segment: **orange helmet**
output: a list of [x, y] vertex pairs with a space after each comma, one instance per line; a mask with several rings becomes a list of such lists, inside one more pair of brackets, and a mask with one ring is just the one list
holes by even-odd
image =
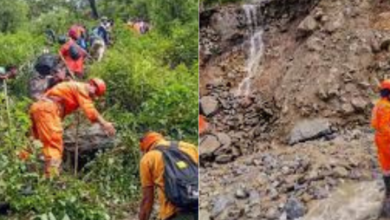
[[106, 85], [104, 81], [102, 79], [98, 78], [93, 78], [91, 79], [90, 79], [89, 83], [93, 85], [97, 88], [96, 91], [96, 95], [99, 96], [103, 96], [105, 94], [106, 90]]
[[140, 149], [142, 152], [146, 152], [150, 150], [151, 146], [158, 141], [162, 140], [163, 138], [163, 137], [160, 133], [154, 132], [147, 132], [140, 140]]
[[380, 87], [381, 90], [386, 89], [390, 90], [390, 80], [385, 80], [381, 82]]
[[68, 32], [68, 36], [73, 39], [76, 40], [78, 39], [80, 35], [76, 29], [75, 28], [71, 28]]

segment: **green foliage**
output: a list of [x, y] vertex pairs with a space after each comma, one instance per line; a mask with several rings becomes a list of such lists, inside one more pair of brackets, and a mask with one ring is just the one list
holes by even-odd
[[96, 159], [91, 162], [84, 168], [86, 174], [83, 179], [85, 181], [96, 185], [100, 195], [104, 196], [104, 198], [114, 204], [136, 199], [140, 196], [139, 177], [139, 172], [138, 162], [140, 158], [137, 140], [137, 134], [131, 133], [126, 133], [120, 138], [127, 146], [118, 147], [109, 152], [100, 154]]
[[[24, 0], [28, 5], [30, 9], [29, 12], [28, 17], [31, 19], [36, 18], [42, 15], [54, 13], [58, 13], [62, 8], [67, 8], [71, 5], [66, 1], [60, 0]], [[55, 20], [51, 20], [51, 22], [55, 22]]]
[[202, 0], [200, 1], [206, 5], [211, 6], [216, 4], [220, 4], [235, 3], [239, 3], [244, 1], [242, 0]]
[[69, 19], [69, 12], [66, 10], [56, 10], [58, 11], [53, 11], [43, 14], [36, 18], [30, 28], [33, 33], [39, 35], [41, 35], [46, 31], [48, 24], [52, 30], [58, 35], [62, 35], [66, 33], [71, 25], [72, 25], [77, 22], [76, 21], [75, 19]]
[[0, 0], [0, 32], [14, 32], [22, 27], [22, 26], [27, 19], [27, 15], [29, 10], [28, 6], [25, 1], [21, 0], [11, 0], [13, 1], [5, 0]]
[[92, 75], [101, 77], [108, 82], [108, 95], [106, 99], [106, 106], [116, 106], [108, 112], [116, 112], [109, 115], [125, 115], [116, 109], [127, 110], [134, 113], [134, 117], [127, 117], [127, 121], [122, 119], [119, 121], [127, 125], [126, 129], [142, 133], [148, 130], [157, 130], [176, 138], [189, 138], [196, 143], [197, 137], [198, 91], [197, 40], [197, 35], [190, 35], [191, 31], [175, 25], [171, 38], [166, 38], [158, 32], [153, 32], [137, 39], [128, 29], [121, 29], [116, 33], [118, 40], [114, 47], [110, 49], [103, 62], [94, 65], [90, 70]]
[[26, 32], [19, 32], [14, 34], [0, 34], [0, 65], [20, 65], [28, 61], [37, 54], [40, 48], [43, 44], [43, 38], [34, 36]]
[[[182, 25], [187, 25], [192, 22], [198, 23], [198, 0], [192, 0], [181, 1], [169, 0], [164, 1], [154, 0], [113, 0], [111, 1], [101, 1], [100, 4], [103, 14], [113, 17], [118, 17], [122, 19], [135, 18], [142, 18], [148, 20], [163, 34], [169, 35], [172, 29], [172, 26], [178, 23]], [[195, 30], [197, 33], [197, 26]]]
[[143, 103], [141, 112], [138, 120], [146, 129], [151, 130], [163, 131], [171, 136], [180, 140], [185, 139], [189, 139], [196, 143], [197, 141], [197, 126], [198, 104], [197, 81], [197, 75], [185, 71], [188, 71], [183, 65], [177, 69], [175, 74], [177, 78], [155, 92], [153, 94], [150, 99]]
[[[100, 14], [117, 19], [114, 35], [116, 40], [114, 46], [109, 48], [102, 62], [88, 66], [88, 77], [101, 77], [107, 81], [108, 93], [100, 109], [105, 118], [113, 122], [118, 132], [117, 137], [121, 142], [112, 149], [101, 152], [84, 167], [77, 178], [65, 172], [60, 178], [49, 180], [43, 178], [43, 164], [39, 156], [42, 146], [37, 142], [32, 142], [28, 137], [30, 122], [27, 112], [31, 100], [27, 100], [27, 81], [32, 72], [34, 61], [44, 46], [44, 31], [49, 23], [57, 33], [65, 33], [70, 25], [80, 20], [86, 1], [38, 0], [15, 0], [16, 4], [23, 4], [28, 6], [18, 22], [11, 23], [13, 28], [0, 35], [0, 66], [12, 64], [20, 67], [20, 73], [17, 79], [8, 82], [9, 102], [6, 106], [4, 93], [0, 92], [0, 201], [8, 202], [11, 206], [11, 215], [6, 219], [57, 219], [61, 220], [74, 219], [82, 220], [121, 219], [123, 210], [129, 211], [129, 205], [138, 200], [141, 192], [139, 182], [139, 163], [140, 157], [138, 139], [146, 130], [153, 130], [161, 132], [172, 139], [197, 142], [198, 88], [198, 38], [197, 1], [193, 0], [188, 1], [126, 0], [98, 1]], [[134, 34], [119, 20], [128, 16], [148, 18], [152, 22], [153, 28], [148, 34], [140, 36]], [[32, 148], [34, 152], [27, 163], [19, 160], [15, 153], [26, 146]], [[90, 26], [97, 23], [92, 20], [81, 20], [84, 25]], [[25, 17], [31, 19], [24, 26]], [[73, 120], [70, 116], [65, 124]], [[54, 46], [51, 51], [58, 51]]]

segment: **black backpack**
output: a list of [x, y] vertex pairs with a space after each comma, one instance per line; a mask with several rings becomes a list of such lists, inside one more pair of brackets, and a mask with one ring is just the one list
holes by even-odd
[[69, 47], [69, 51], [70, 57], [74, 60], [78, 60], [80, 58], [80, 54], [78, 48], [78, 46], [74, 44]]
[[52, 69], [56, 67], [59, 62], [60, 61], [58, 56], [49, 54], [45, 54], [38, 57], [37, 62], [36, 62], [34, 67], [37, 72], [41, 75], [44, 76], [50, 75]]
[[198, 200], [199, 196], [198, 183], [198, 165], [194, 162], [190, 156], [178, 149], [178, 142], [171, 142], [170, 147], [158, 146], [154, 149], [161, 151], [163, 155], [165, 171], [164, 172], [164, 188], [167, 199], [174, 205], [182, 211], [197, 212], [198, 208]]

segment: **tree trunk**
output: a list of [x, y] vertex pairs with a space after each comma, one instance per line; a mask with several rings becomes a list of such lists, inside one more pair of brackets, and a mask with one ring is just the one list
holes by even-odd
[[99, 16], [96, 5], [96, 1], [94, 0], [87, 0], [89, 1], [92, 12], [92, 14], [94, 18], [94, 19], [98, 19], [99, 17]]

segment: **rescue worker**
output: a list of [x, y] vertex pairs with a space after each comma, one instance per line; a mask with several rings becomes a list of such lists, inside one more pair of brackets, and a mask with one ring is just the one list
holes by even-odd
[[99, 37], [104, 40], [104, 42], [106, 46], [110, 45], [110, 40], [109, 33], [108, 29], [110, 28], [110, 24], [107, 17], [103, 16], [101, 19], [101, 24], [100, 22], [99, 26], [95, 27], [92, 32], [93, 38], [95, 38]]
[[379, 162], [382, 172], [385, 185], [385, 198], [382, 211], [385, 216], [390, 217], [390, 80], [384, 80], [380, 86], [380, 94], [381, 98], [376, 104], [373, 110], [372, 115], [372, 119], [371, 124], [375, 131], [375, 143], [377, 147], [378, 153], [378, 158]]
[[45, 33], [46, 37], [46, 41], [48, 45], [53, 45], [56, 41], [56, 35], [54, 31], [51, 26], [52, 25], [47, 25], [46, 28]]
[[[159, 199], [160, 210], [159, 211], [159, 218], [163, 220], [177, 220], [184, 219], [197, 220], [196, 213], [183, 213], [171, 203], [167, 199], [164, 188], [164, 163], [162, 153], [157, 150], [152, 150], [158, 146], [171, 147], [169, 141], [165, 140], [161, 134], [154, 132], [147, 132], [140, 140], [140, 149], [143, 154], [140, 163], [140, 174], [143, 198], [140, 207], [139, 220], [149, 220], [152, 210], [154, 202], [154, 193], [156, 188]], [[188, 155], [192, 160], [198, 164], [198, 151], [196, 146], [185, 142], [179, 142], [178, 146], [179, 150]]]
[[200, 114], [199, 113], [198, 121], [199, 125], [198, 123], [199, 129], [199, 136], [201, 136], [206, 132], [207, 132], [209, 126], [205, 117], [206, 116], [204, 116]]
[[38, 58], [37, 62], [34, 67], [35, 71], [32, 76], [29, 80], [29, 94], [30, 98], [36, 101], [49, 89], [55, 85], [63, 81], [67, 80], [66, 68], [65, 64], [61, 62], [61, 60], [58, 56], [49, 54], [47, 55], [43, 55]]
[[104, 81], [95, 77], [87, 83], [73, 81], [63, 82], [48, 90], [41, 99], [34, 103], [30, 108], [30, 115], [33, 125], [32, 129], [34, 138], [39, 139], [43, 145], [43, 153], [45, 161], [45, 175], [48, 177], [59, 175], [63, 152], [63, 143], [62, 134], [63, 136], [62, 120], [68, 115], [80, 108], [82, 109], [88, 119], [93, 123], [98, 122], [107, 134], [111, 136], [115, 134], [115, 129], [112, 123], [105, 120], [94, 107], [93, 100], [98, 97], [103, 96], [106, 90], [106, 86]]
[[68, 40], [66, 36], [64, 35], [60, 35], [62, 36], [59, 36], [57, 41], [61, 46], [64, 45], [67, 41]]
[[76, 34], [76, 39], [74, 39], [78, 45], [84, 49], [85, 50], [87, 50], [87, 45], [86, 40], [87, 36], [87, 32], [85, 27], [81, 25], [76, 24], [72, 25], [68, 32], [72, 32]]
[[63, 45], [61, 47], [59, 54], [67, 66], [72, 75], [74, 74], [76, 76], [80, 78], [83, 78], [84, 74], [84, 61], [88, 54], [85, 50], [78, 45], [76, 41], [80, 38], [80, 33], [74, 29], [70, 29], [68, 33], [69, 38], [67, 42]]

